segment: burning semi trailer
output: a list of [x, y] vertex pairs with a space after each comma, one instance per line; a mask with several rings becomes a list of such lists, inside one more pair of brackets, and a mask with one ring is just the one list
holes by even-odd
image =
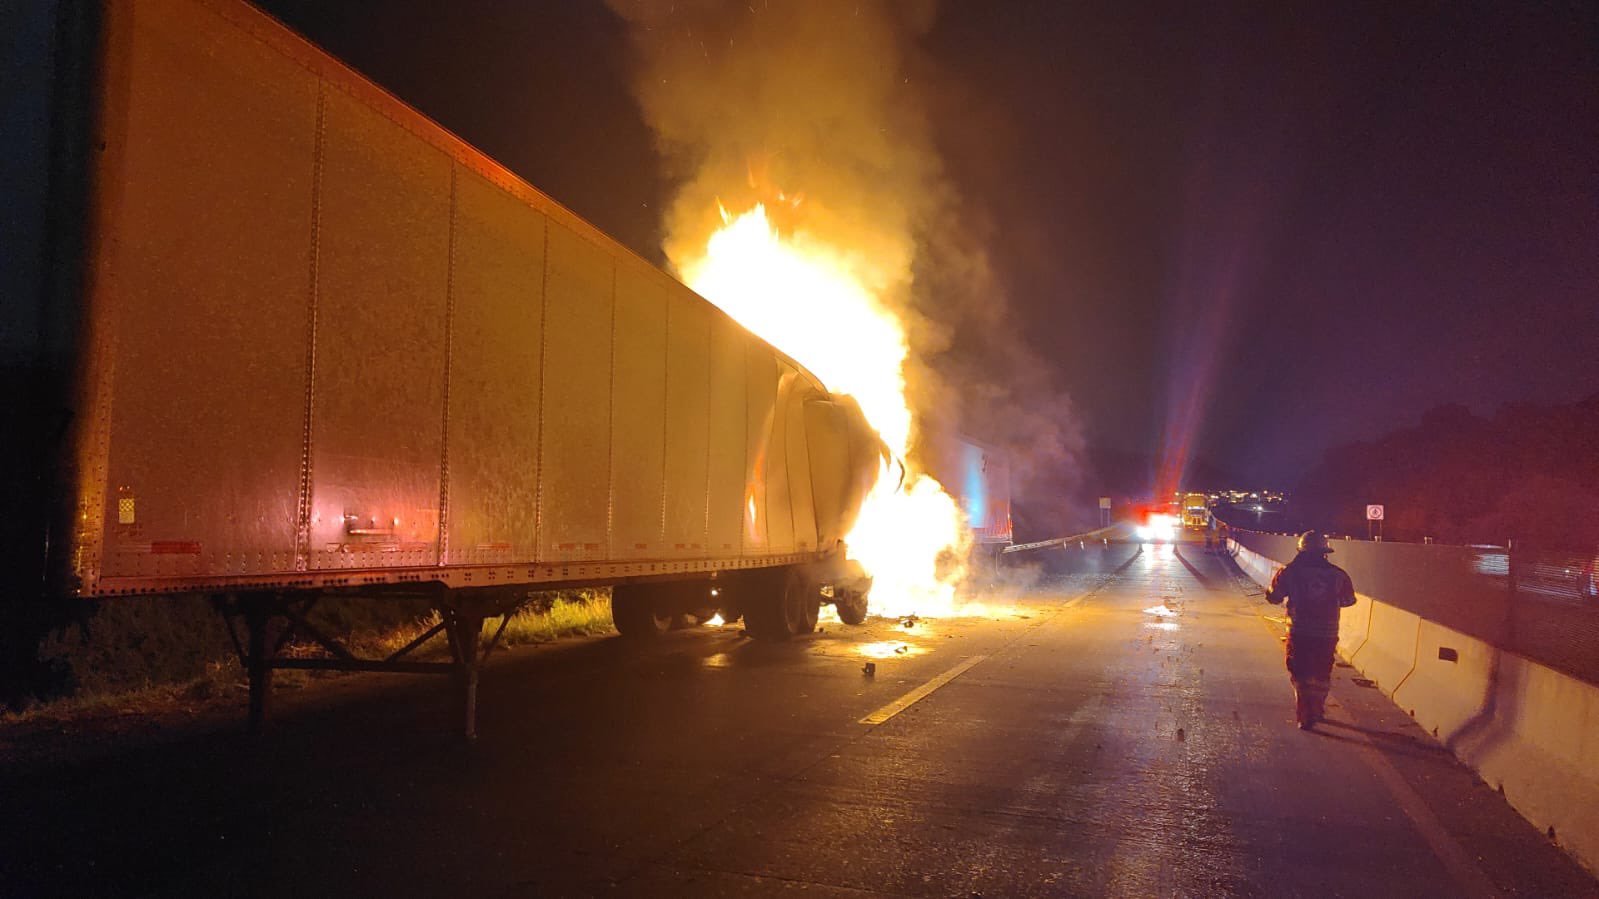
[[[912, 424], [903, 396], [904, 330], [813, 252], [779, 239], [756, 210], [735, 218], [683, 272], [721, 311], [461, 141], [254, 8], [236, 0], [111, 0], [65, 22], [54, 104], [51, 215], [47, 337], [34, 349], [43, 415], [32, 422], [45, 489], [35, 502], [47, 602], [144, 594], [208, 593], [228, 618], [250, 677], [252, 719], [263, 716], [272, 671], [284, 667], [458, 673], [470, 735], [485, 619], [508, 616], [532, 589], [611, 584], [615, 625], [626, 637], [651, 637], [680, 617], [743, 619], [751, 636], [776, 641], [813, 630], [824, 599], [851, 623], [886, 594], [884, 613], [936, 613], [958, 577], [947, 562], [966, 540], [958, 510], [935, 480], [905, 469]], [[307, 621], [311, 604], [353, 594], [428, 598], [441, 621], [414, 644], [385, 659], [358, 659]], [[761, 310], [813, 310], [824, 303], [876, 314], [805, 330]], [[775, 286], [753, 272], [777, 273], [799, 294], [754, 306], [748, 292]], [[452, 661], [413, 660], [412, 651], [442, 632]], [[323, 645], [321, 657], [280, 657], [287, 634]]]

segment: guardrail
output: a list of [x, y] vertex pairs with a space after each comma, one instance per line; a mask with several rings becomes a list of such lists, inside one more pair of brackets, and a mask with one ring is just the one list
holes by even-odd
[[1023, 544], [1014, 544], [1001, 550], [1001, 554], [1010, 554], [1054, 547], [1076, 542], [1099, 541], [1106, 539], [1105, 535], [1117, 530], [1121, 525], [1113, 525], [1080, 534]]

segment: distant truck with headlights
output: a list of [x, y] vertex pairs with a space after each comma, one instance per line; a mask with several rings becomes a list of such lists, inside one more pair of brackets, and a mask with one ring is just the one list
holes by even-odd
[[1207, 495], [1203, 493], [1187, 493], [1182, 497], [1181, 510], [1182, 522], [1185, 528], [1204, 528], [1208, 525], [1210, 516]]
[[[55, 35], [54, 77], [40, 87], [50, 150], [26, 176], [49, 180], [48, 204], [34, 236], [42, 282], [37, 294], [6, 296], [8, 318], [40, 323], [29, 339], [7, 339], [7, 373], [30, 403], [12, 525], [30, 551], [12, 586], [43, 602], [149, 594], [206, 593], [246, 632], [240, 644], [258, 722], [275, 667], [454, 671], [466, 684], [468, 732], [484, 619], [508, 615], [530, 590], [610, 584], [615, 624], [624, 636], [652, 636], [682, 617], [742, 617], [751, 636], [778, 641], [813, 629], [825, 595], [848, 621], [864, 618], [868, 579], [844, 561], [844, 541], [887, 453], [856, 405], [675, 280], [265, 14], [238, 0], [110, 0], [33, 6], [31, 29]], [[306, 621], [310, 602], [351, 594], [427, 597], [438, 610], [453, 661], [359, 660]], [[325, 658], [278, 658], [272, 644], [285, 627], [328, 648]]]

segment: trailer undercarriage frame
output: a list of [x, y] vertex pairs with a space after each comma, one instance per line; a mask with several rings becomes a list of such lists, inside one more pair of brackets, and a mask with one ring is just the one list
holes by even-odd
[[[381, 658], [363, 657], [310, 621], [310, 611], [324, 598], [324, 594], [262, 592], [228, 593], [212, 598], [224, 620], [233, 646], [249, 679], [249, 724], [252, 730], [263, 730], [269, 713], [273, 674], [277, 670], [376, 672], [449, 675], [455, 678], [459, 692], [464, 737], [469, 741], [476, 740], [476, 697], [481, 667], [499, 645], [512, 616], [526, 600], [526, 593], [503, 590], [452, 591], [438, 584], [434, 589], [408, 590], [403, 596], [427, 599], [439, 620], [400, 649]], [[417, 659], [415, 654], [442, 633], [449, 648], [449, 660]], [[303, 637], [327, 654], [309, 657], [280, 655], [286, 647]], [[500, 618], [492, 636], [483, 639], [484, 621]]]

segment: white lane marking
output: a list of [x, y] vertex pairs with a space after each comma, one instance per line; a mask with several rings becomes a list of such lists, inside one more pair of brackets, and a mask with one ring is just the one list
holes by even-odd
[[876, 725], [884, 723], [986, 659], [987, 655], [978, 655], [967, 658], [952, 668], [917, 687], [885, 706], [860, 719], [858, 723], [865, 725]]
[[1356, 730], [1354, 734], [1365, 744], [1365, 750], [1357, 753], [1369, 766], [1461, 889], [1461, 895], [1484, 898], [1501, 896], [1500, 892], [1481, 868], [1449, 833], [1425, 802], [1398, 772], [1371, 738]]

